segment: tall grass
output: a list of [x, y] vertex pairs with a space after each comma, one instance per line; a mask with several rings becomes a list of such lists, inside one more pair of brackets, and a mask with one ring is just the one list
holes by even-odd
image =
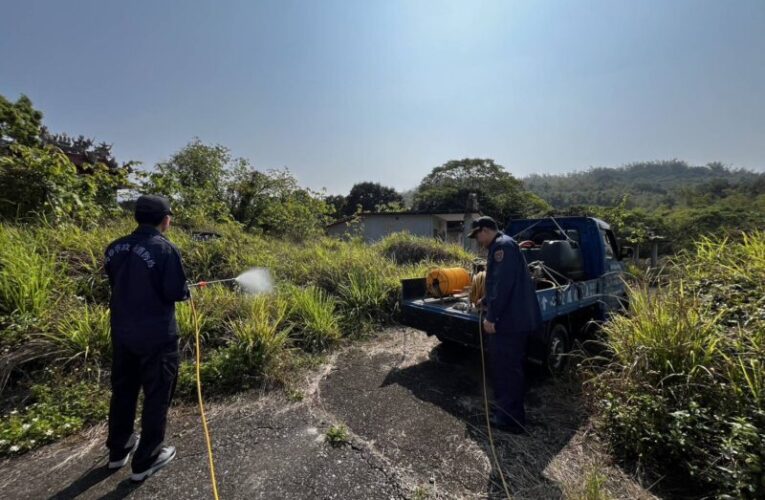
[[239, 347], [253, 357], [254, 365], [260, 367], [265, 366], [277, 359], [279, 354], [289, 341], [289, 328], [285, 324], [289, 308], [289, 304], [279, 296], [259, 296], [251, 299], [246, 316], [230, 322], [230, 327], [233, 334], [233, 344]]
[[98, 369], [107, 366], [111, 358], [112, 345], [111, 341], [110, 314], [108, 308], [102, 305], [87, 304], [73, 309], [66, 313], [57, 323], [53, 331], [43, 336], [54, 345], [57, 352], [66, 364], [73, 363], [87, 367], [92, 366]]
[[[287, 369], [320, 358], [314, 355], [331, 348], [343, 337], [354, 337], [395, 320], [400, 277], [422, 276], [434, 263], [457, 264], [468, 259], [460, 249], [422, 238], [400, 235], [376, 245], [318, 237], [299, 244], [247, 233], [235, 224], [216, 224], [207, 228], [219, 236], [202, 242], [191, 230], [174, 226], [165, 236], [179, 247], [189, 280], [231, 278], [252, 267], [266, 267], [274, 274], [278, 292], [268, 296], [249, 297], [234, 289], [219, 285], [192, 291], [199, 316], [203, 358], [201, 368], [204, 386], [209, 396], [239, 391], [261, 384], [287, 380]], [[54, 380], [63, 372], [93, 384], [90, 374], [107, 370], [110, 353], [108, 304], [109, 286], [103, 271], [103, 251], [111, 241], [130, 233], [135, 227], [134, 221], [126, 218], [87, 228], [74, 225], [0, 226], [0, 324], [5, 352], [0, 352], [0, 391], [6, 385], [22, 392], [32, 384]], [[194, 397], [193, 343], [195, 331], [189, 303], [179, 303], [175, 309], [181, 340], [182, 362], [178, 390], [180, 396]], [[40, 359], [55, 359], [61, 362], [45, 364]]]
[[107, 225], [99, 225], [87, 229], [74, 224], [67, 224], [54, 227], [43, 226], [29, 232], [37, 241], [44, 242], [54, 248], [61, 273], [68, 280], [72, 283], [73, 293], [92, 303], [105, 303], [109, 296], [109, 287], [103, 266], [103, 257], [106, 247], [114, 240], [131, 232], [134, 228], [134, 224], [125, 219], [119, 219]]
[[324, 350], [340, 339], [341, 333], [339, 318], [336, 309], [337, 301], [323, 290], [315, 287], [301, 288], [293, 287], [288, 290], [287, 300], [291, 303], [289, 314], [291, 323], [299, 344], [306, 350], [310, 352], [316, 352]]
[[[221, 347], [227, 344], [231, 338], [230, 322], [244, 317], [247, 313], [247, 297], [226, 286], [217, 284], [204, 288], [193, 288], [192, 292], [200, 329], [200, 338], [204, 345], [205, 349], [213, 349]], [[195, 327], [191, 310], [190, 303], [187, 301], [176, 304], [176, 317], [178, 324], [181, 350], [190, 356], [193, 352], [193, 343], [195, 339]]]
[[376, 246], [380, 253], [398, 264], [415, 264], [425, 262], [431, 263], [462, 262], [467, 264], [475, 257], [458, 245], [446, 243], [433, 239], [418, 237], [406, 232], [401, 232], [390, 235], [379, 242]]
[[706, 239], [698, 242], [695, 251], [680, 256], [672, 267], [672, 282], [657, 293], [644, 287], [631, 290], [630, 315], [616, 317], [604, 327], [613, 360], [605, 367], [592, 367], [591, 394], [603, 420], [603, 429], [610, 438], [614, 450], [626, 459], [635, 460], [650, 469], [680, 480], [691, 492], [752, 498], [765, 496], [765, 366], [765, 233], [748, 234], [740, 242]]
[[344, 329], [351, 332], [355, 330], [363, 333], [366, 328], [389, 321], [393, 315], [397, 297], [398, 283], [395, 278], [379, 274], [370, 273], [366, 274], [356, 271], [348, 273], [346, 282], [341, 283], [338, 290], [343, 314], [343, 321]]
[[0, 224], [0, 312], [7, 314], [16, 313], [38, 317], [43, 316], [51, 305], [58, 275], [55, 259], [49, 250], [37, 241], [29, 238], [22, 229]]

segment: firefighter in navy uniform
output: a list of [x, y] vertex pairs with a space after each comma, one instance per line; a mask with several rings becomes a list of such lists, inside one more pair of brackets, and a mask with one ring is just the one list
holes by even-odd
[[492, 384], [494, 391], [495, 406], [492, 418], [492, 426], [513, 433], [524, 433], [525, 419], [524, 399], [525, 391], [525, 357], [527, 343], [530, 335], [542, 326], [541, 314], [533, 282], [525, 260], [516, 242], [510, 237], [499, 231], [496, 223], [491, 217], [482, 217], [472, 222], [470, 238], [475, 238], [481, 246], [488, 249], [484, 305], [486, 311], [482, 325], [488, 349]]
[[[175, 388], [179, 362], [178, 329], [175, 317], [175, 303], [190, 298], [179, 250], [161, 234], [170, 227], [172, 213], [167, 199], [157, 196], [141, 196], [135, 204], [135, 218], [139, 225], [132, 234], [116, 240], [107, 247], [105, 254], [105, 268], [111, 287], [111, 299], [110, 303], [113, 358], [111, 378], [112, 388], [107, 445], [109, 449], [109, 469], [116, 469], [126, 465], [133, 450], [131, 480], [141, 481], [169, 463], [175, 457], [175, 447], [164, 445], [167, 414]], [[138, 397], [141, 388], [144, 394], [140, 436], [134, 433], [134, 422]]]

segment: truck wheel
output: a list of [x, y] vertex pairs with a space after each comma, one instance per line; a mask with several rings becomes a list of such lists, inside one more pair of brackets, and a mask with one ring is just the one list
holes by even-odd
[[549, 336], [547, 359], [547, 367], [551, 374], [558, 375], [562, 373], [566, 367], [568, 359], [568, 332], [566, 328], [563, 324], [558, 323], [553, 326]]

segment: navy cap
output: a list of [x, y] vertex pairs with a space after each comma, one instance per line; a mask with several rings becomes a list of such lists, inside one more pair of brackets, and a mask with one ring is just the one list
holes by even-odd
[[472, 222], [471, 227], [471, 231], [468, 237], [471, 238], [475, 238], [477, 233], [484, 228], [488, 228], [495, 231], [498, 231], [498, 226], [496, 222], [493, 218], [486, 216], [482, 216]]
[[139, 216], [145, 216], [151, 219], [157, 219], [159, 220], [166, 215], [172, 215], [172, 211], [168, 199], [162, 196], [150, 195], [142, 195], [136, 200], [135, 207], [135, 212], [137, 219]]

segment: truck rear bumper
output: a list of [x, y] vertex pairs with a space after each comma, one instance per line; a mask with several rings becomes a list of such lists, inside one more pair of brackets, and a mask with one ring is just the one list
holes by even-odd
[[430, 335], [436, 335], [439, 339], [474, 346], [479, 346], [479, 316], [472, 314], [455, 311], [439, 306], [430, 305], [415, 301], [402, 303], [402, 324], [423, 331]]

